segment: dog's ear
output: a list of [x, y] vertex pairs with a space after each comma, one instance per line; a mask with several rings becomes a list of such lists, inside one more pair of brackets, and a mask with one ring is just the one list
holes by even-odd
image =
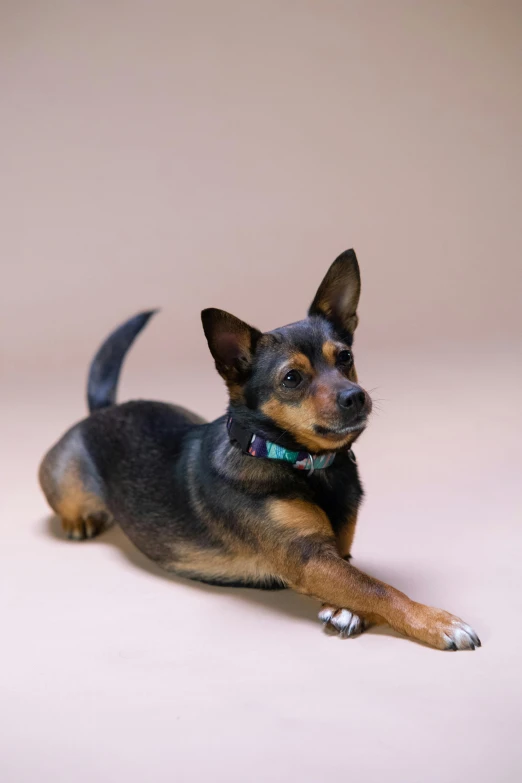
[[350, 249], [341, 254], [332, 264], [322, 282], [309, 309], [308, 315], [319, 315], [330, 321], [342, 332], [354, 333], [358, 323], [357, 308], [359, 300], [361, 284], [358, 262], [354, 250]]
[[209, 308], [202, 311], [201, 315], [204, 332], [217, 369], [221, 376], [227, 381], [241, 382], [247, 378], [257, 342], [261, 336], [261, 332], [232, 315], [220, 309]]

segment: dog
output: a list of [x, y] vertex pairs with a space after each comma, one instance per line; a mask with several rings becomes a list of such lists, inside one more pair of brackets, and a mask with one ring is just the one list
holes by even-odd
[[355, 251], [347, 250], [334, 261], [320, 285], [304, 320], [264, 333], [223, 310], [208, 308], [201, 313], [203, 328], [217, 370], [224, 380], [230, 397], [227, 413], [211, 423], [176, 405], [140, 400], [115, 405], [116, 388], [125, 353], [155, 311], [140, 313], [113, 332], [99, 350], [90, 367], [87, 393], [90, 416], [69, 429], [44, 457], [39, 470], [40, 486], [71, 540], [92, 539], [116, 521], [139, 550], [164, 569], [185, 577], [215, 585], [273, 589], [290, 588], [322, 601], [319, 618], [332, 631], [344, 637], [354, 637], [373, 624], [388, 624], [403, 635], [443, 650], [473, 650], [481, 644], [476, 632], [460, 619], [444, 611], [417, 603], [396, 589], [356, 569], [350, 561], [353, 538], [363, 492], [352, 447], [366, 427], [372, 406], [370, 395], [359, 385], [354, 363], [353, 338], [358, 322], [360, 274]]

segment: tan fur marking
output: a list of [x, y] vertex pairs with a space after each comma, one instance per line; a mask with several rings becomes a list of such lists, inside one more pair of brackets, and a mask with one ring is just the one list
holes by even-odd
[[90, 514], [104, 509], [105, 507], [101, 500], [97, 496], [85, 491], [80, 479], [74, 469], [64, 476], [63, 480], [61, 497], [57, 504], [57, 511], [62, 517], [72, 521], [78, 518], [84, 518]]
[[163, 562], [162, 567], [176, 572], [182, 575], [191, 575], [211, 581], [223, 579], [230, 581], [257, 581], [261, 582], [274, 578], [274, 572], [263, 557], [254, 555], [246, 550], [241, 553], [239, 546], [237, 551], [231, 552], [201, 548], [188, 542], [177, 542], [172, 546], [173, 559], [169, 562]]
[[292, 406], [273, 398], [262, 406], [261, 410], [268, 416], [282, 429], [292, 434], [297, 441], [312, 452], [325, 451], [343, 448], [352, 442], [355, 436], [352, 432], [337, 440], [323, 437], [313, 432], [313, 425], [321, 423], [321, 419], [317, 414], [317, 407], [313, 398], [306, 399], [298, 406]]
[[238, 383], [233, 381], [229, 381], [226, 383], [228, 390], [230, 399], [232, 402], [239, 403], [244, 402], [244, 397], [243, 390], [242, 386]]
[[95, 494], [86, 490], [82, 482], [76, 462], [72, 462], [66, 467], [57, 484], [51, 468], [45, 458], [40, 468], [39, 475], [40, 484], [51, 507], [60, 518], [65, 532], [72, 537], [84, 538], [84, 531], [90, 537], [99, 530], [100, 524], [99, 520], [102, 516], [107, 520], [103, 527], [109, 524], [110, 515], [102, 499]]
[[[333, 366], [336, 366], [337, 356], [341, 350], [348, 350], [344, 344], [338, 344], [331, 341], [327, 341], [323, 344], [322, 351], [323, 355], [326, 361]], [[346, 373], [348, 378], [354, 383], [358, 383], [358, 376], [354, 365], [353, 363]]]
[[290, 531], [304, 535], [318, 534], [325, 535], [332, 535], [332, 528], [327, 516], [324, 511], [317, 506], [302, 500], [292, 500], [284, 499], [272, 501], [269, 506], [269, 513], [270, 517], [277, 525]]
[[299, 370], [309, 376], [313, 376], [315, 373], [312, 365], [310, 361], [306, 355], [300, 352], [294, 352], [289, 355], [287, 362], [289, 369], [294, 369]]
[[331, 341], [326, 341], [322, 347], [322, 351], [323, 355], [327, 362], [333, 366], [335, 366], [338, 354], [340, 350], [343, 350], [343, 346], [341, 346]]
[[337, 534], [338, 549], [342, 557], [350, 556], [353, 543], [357, 520], [357, 512], [356, 512], [348, 517], [344, 525]]

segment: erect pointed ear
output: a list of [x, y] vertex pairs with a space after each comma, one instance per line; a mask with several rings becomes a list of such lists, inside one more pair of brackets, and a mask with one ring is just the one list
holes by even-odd
[[204, 332], [217, 369], [221, 376], [227, 381], [243, 381], [248, 374], [257, 342], [261, 336], [261, 332], [232, 315], [220, 309], [209, 308], [202, 311], [201, 315]]
[[341, 254], [332, 264], [323, 280], [309, 309], [308, 315], [319, 315], [327, 319], [343, 331], [353, 334], [358, 322], [357, 309], [361, 288], [359, 267], [354, 249], [350, 249]]

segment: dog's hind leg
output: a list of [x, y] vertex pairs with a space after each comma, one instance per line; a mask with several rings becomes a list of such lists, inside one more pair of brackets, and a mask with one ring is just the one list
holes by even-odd
[[76, 426], [66, 434], [47, 454], [40, 465], [39, 476], [40, 484], [50, 506], [60, 518], [64, 531], [68, 538], [75, 540], [81, 540], [94, 537], [105, 530], [112, 524], [113, 520], [104, 500], [103, 484], [89, 455], [84, 446], [80, 428]]

